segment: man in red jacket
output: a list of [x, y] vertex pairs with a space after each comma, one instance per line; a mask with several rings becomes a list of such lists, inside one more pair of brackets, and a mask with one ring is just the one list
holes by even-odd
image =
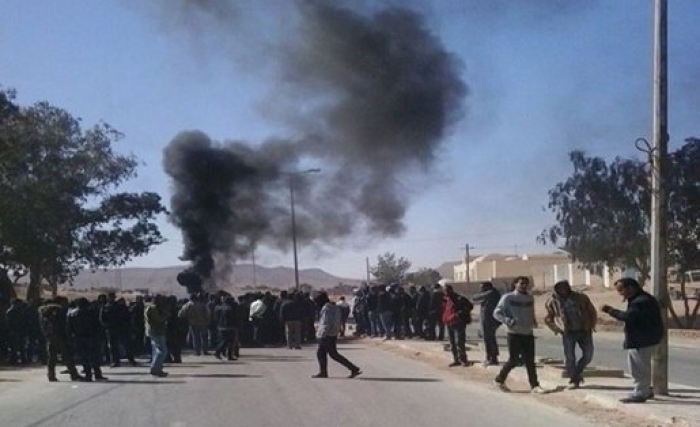
[[471, 312], [473, 308], [473, 304], [466, 298], [455, 293], [452, 285], [445, 285], [445, 295], [442, 306], [441, 313], [441, 320], [448, 330], [450, 345], [454, 361], [448, 366], [452, 367], [461, 366], [470, 366], [466, 352], [466, 327], [471, 321]]

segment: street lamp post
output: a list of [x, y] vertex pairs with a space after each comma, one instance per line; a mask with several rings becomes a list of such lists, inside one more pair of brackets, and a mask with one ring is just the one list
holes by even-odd
[[298, 257], [297, 247], [296, 224], [294, 189], [294, 181], [295, 177], [308, 174], [319, 173], [321, 169], [316, 168], [303, 171], [284, 173], [289, 176], [291, 215], [292, 238], [293, 246], [294, 269], [295, 279], [295, 289], [298, 290], [300, 286], [299, 280]]

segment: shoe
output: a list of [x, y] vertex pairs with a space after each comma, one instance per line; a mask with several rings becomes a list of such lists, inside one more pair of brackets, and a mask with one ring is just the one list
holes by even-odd
[[567, 386], [566, 388], [569, 390], [573, 390], [581, 388], [580, 387], [580, 383], [578, 382], [570, 382]]
[[238, 359], [234, 357], [228, 357], [227, 360], [230, 361], [235, 361]]
[[108, 381], [108, 378], [103, 376], [96, 376], [95, 379], [95, 381], [104, 382], [104, 381]]
[[163, 378], [168, 376], [168, 373], [167, 373], [163, 371], [158, 372], [154, 371], [151, 371], [150, 373], [151, 375], [156, 377]]
[[121, 367], [120, 363], [113, 363], [109, 366], [112, 368], [117, 368]]
[[48, 381], [51, 382], [58, 382], [58, 379], [54, 376], [50, 376], [49, 378], [48, 376]]
[[354, 378], [362, 374], [362, 371], [359, 369], [355, 369], [354, 371], [353, 369], [348, 377], [349, 378]]
[[640, 396], [632, 395], [625, 398], [618, 400], [622, 403], [629, 404], [640, 403], [644, 403], [647, 399], [647, 398]]
[[139, 365], [140, 364], [136, 361], [134, 360], [130, 360], [132, 361], [129, 361], [130, 366], [134, 367], [138, 367]]
[[460, 364], [464, 367], [469, 367], [473, 365], [474, 363], [475, 362], [468, 361], [464, 361]]
[[536, 394], [545, 394], [546, 392], [546, 390], [541, 387], [540, 385], [536, 386], [531, 389], [531, 393]]
[[217, 359], [222, 360], [222, 358], [221, 354], [217, 352], [217, 353], [214, 354], [214, 355]]
[[499, 380], [494, 380], [494, 384], [502, 391], [505, 392], [509, 392], [511, 391], [504, 382], [498, 381]]
[[450, 367], [456, 367], [462, 365], [458, 362], [456, 361], [451, 363], [447, 366]]
[[301, 346], [297, 346], [295, 347], [294, 348], [294, 349], [299, 350], [303, 349], [302, 348]]
[[313, 374], [311, 378], [328, 378], [328, 374], [318, 373], [314, 375]]
[[208, 356], [210, 353], [208, 351], [204, 351], [203, 354], [204, 356]]

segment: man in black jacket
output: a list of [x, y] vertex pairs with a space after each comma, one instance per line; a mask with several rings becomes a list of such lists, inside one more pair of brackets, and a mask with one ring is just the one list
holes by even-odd
[[633, 393], [629, 396], [620, 400], [624, 403], [642, 403], [653, 396], [651, 389], [651, 359], [664, 334], [664, 327], [659, 303], [653, 296], [643, 290], [641, 286], [636, 280], [629, 278], [622, 278], [615, 283], [616, 290], [628, 303], [627, 310], [623, 311], [604, 305], [601, 310], [616, 319], [625, 322], [624, 331], [625, 337], [623, 347], [627, 350], [629, 371], [632, 377], [634, 386]]
[[94, 379], [100, 381], [106, 380], [101, 371], [100, 339], [101, 331], [98, 318], [99, 314], [90, 306], [90, 302], [85, 298], [78, 298], [76, 302], [77, 307], [68, 312], [66, 329], [68, 338], [73, 340], [76, 352], [83, 365], [85, 376], [85, 381], [92, 381], [94, 373]]
[[496, 331], [500, 327], [501, 323], [493, 317], [493, 313], [501, 297], [501, 293], [495, 288], [491, 282], [483, 282], [480, 287], [480, 292], [472, 297], [472, 302], [480, 304], [480, 321], [482, 332], [482, 336], [486, 355], [483, 365], [486, 366], [499, 364], [498, 360], [499, 352], [496, 335]]

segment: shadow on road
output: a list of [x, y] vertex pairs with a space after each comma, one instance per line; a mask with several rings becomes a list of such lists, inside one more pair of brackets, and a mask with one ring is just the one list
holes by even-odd
[[19, 382], [22, 380], [16, 379], [12, 379], [0, 378], [0, 382]]
[[365, 381], [393, 382], [405, 383], [409, 383], [413, 382], [418, 383], [437, 382], [441, 382], [443, 380], [432, 378], [411, 378], [389, 377], [361, 377], [356, 380]]
[[184, 378], [211, 378], [215, 379], [220, 378], [264, 378], [260, 375], [236, 374], [219, 374], [213, 373], [211, 374], [170, 374], [169, 377]]
[[186, 381], [180, 380], [173, 381], [167, 380], [139, 380], [117, 379], [110, 379], [104, 382], [82, 383], [79, 384], [107, 384], [105, 385], [113, 384], [117, 384], [154, 385], [174, 385], [186, 383]]
[[243, 357], [246, 361], [267, 362], [305, 362], [313, 359], [309, 357], [303, 356], [278, 356], [256, 355], [247, 355]]

